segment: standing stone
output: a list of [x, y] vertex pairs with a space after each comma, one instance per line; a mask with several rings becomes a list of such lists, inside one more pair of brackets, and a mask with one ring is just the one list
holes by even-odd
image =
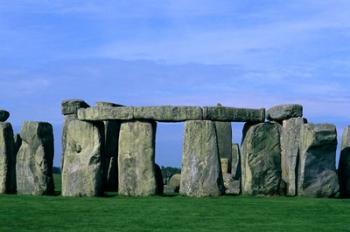
[[215, 122], [215, 125], [218, 142], [219, 156], [220, 158], [224, 158], [228, 159], [228, 170], [229, 174], [231, 172], [232, 152], [232, 129], [231, 122]]
[[22, 143], [17, 155], [16, 169], [17, 191], [20, 194], [45, 195], [49, 195], [54, 193], [53, 172], [52, 174], [54, 151], [53, 130], [51, 124], [44, 122], [25, 122], [21, 130]]
[[231, 171], [232, 177], [236, 180], [240, 180], [241, 178], [241, 157], [239, 144], [232, 144], [232, 160]]
[[182, 168], [181, 176], [180, 193], [189, 196], [201, 197], [206, 196], [216, 196], [220, 195], [224, 192], [224, 188], [220, 164], [220, 160], [218, 150], [217, 137], [215, 127], [215, 122], [203, 120], [197, 120], [195, 121], [189, 121], [185, 122], [185, 130], [183, 151]]
[[160, 166], [157, 164], [155, 164], [154, 167], [155, 174], [156, 180], [156, 194], [158, 195], [162, 195], [164, 191], [164, 185], [162, 173]]
[[227, 158], [221, 158], [220, 160], [221, 166], [221, 170], [222, 174], [229, 173], [229, 159]]
[[274, 195], [278, 194], [281, 180], [281, 160], [280, 137], [281, 126], [276, 123], [259, 123], [261, 124], [252, 125], [248, 128], [246, 128], [246, 132], [242, 146], [242, 161], [241, 165], [242, 175], [242, 190], [244, 194], [255, 195]]
[[67, 122], [65, 145], [62, 146], [65, 148], [64, 152], [64, 160], [62, 172], [62, 196], [100, 196], [103, 192], [103, 172], [102, 168], [103, 152], [102, 145], [103, 147], [103, 133], [100, 126], [93, 123], [85, 122], [77, 120], [71, 120]]
[[181, 180], [181, 174], [177, 173], [179, 174], [174, 174], [170, 179], [168, 185], [171, 189], [173, 192], [178, 193], [179, 193]]
[[289, 196], [295, 196], [297, 191], [296, 192], [297, 185], [296, 187], [297, 173], [297, 165], [299, 153], [299, 149], [301, 128], [304, 123], [304, 118], [290, 118], [292, 119], [284, 120], [283, 123], [281, 138], [281, 159], [282, 175], [282, 179], [286, 184], [286, 194]]
[[335, 163], [337, 143], [337, 137], [336, 126], [329, 124], [302, 124], [301, 134], [300, 157], [298, 172], [298, 195], [302, 196], [325, 197], [332, 197], [338, 192], [339, 188], [338, 180]]
[[0, 109], [0, 122], [4, 122], [9, 118], [10, 114], [8, 111]]
[[16, 175], [15, 171], [16, 161], [16, 154], [14, 150], [13, 130], [11, 124], [9, 123], [0, 122], [0, 193], [14, 193], [16, 190]]
[[149, 122], [134, 121], [130, 122], [123, 122], [120, 129], [119, 142], [118, 167], [118, 171], [119, 187], [118, 191], [120, 195], [135, 196], [147, 196], [156, 194], [157, 190], [155, 171], [154, 167], [155, 165], [155, 145], [156, 123], [152, 121]]
[[350, 126], [349, 126], [344, 129], [342, 138], [341, 151], [338, 173], [339, 177], [340, 191], [341, 197], [350, 197]]

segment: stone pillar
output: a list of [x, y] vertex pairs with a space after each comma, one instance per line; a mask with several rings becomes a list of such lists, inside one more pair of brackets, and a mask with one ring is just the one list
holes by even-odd
[[323, 197], [332, 197], [338, 192], [339, 188], [338, 180], [335, 163], [336, 156], [337, 138], [336, 128], [334, 125], [326, 124], [303, 124], [301, 129], [300, 152], [300, 158], [298, 172], [298, 195], [302, 196]]
[[16, 190], [16, 172], [15, 174], [16, 166], [16, 154], [14, 148], [14, 143], [13, 130], [11, 124], [4, 122], [0, 122], [0, 193], [14, 193]]
[[[105, 191], [117, 191], [118, 189], [118, 146], [120, 126], [120, 121], [104, 121], [105, 145], [104, 143], [105, 158], [103, 171], [104, 173], [104, 182], [105, 188], [104, 186]], [[106, 102], [97, 102], [95, 106], [105, 108], [112, 107], [122, 107], [122, 105]]]
[[215, 123], [211, 121], [201, 120], [197, 120], [193, 121], [185, 121], [185, 129], [183, 153], [182, 167], [181, 176], [180, 193], [184, 195], [197, 197], [212, 196], [216, 196], [220, 195], [224, 192], [224, 188], [220, 164]]
[[218, 150], [220, 159], [227, 159], [228, 163], [227, 164], [228, 170], [226, 172], [231, 173], [232, 152], [232, 129], [231, 122], [215, 122], [215, 125], [218, 143]]
[[155, 121], [133, 121], [131, 122], [123, 122], [121, 125], [119, 138], [118, 171], [119, 188], [118, 191], [120, 195], [135, 196], [147, 196], [157, 194], [157, 188], [155, 172], [155, 147], [156, 125]]
[[21, 130], [22, 143], [17, 154], [16, 170], [17, 188], [17, 192], [20, 194], [45, 195], [49, 195], [54, 193], [54, 187], [52, 170], [53, 168], [54, 146], [53, 135], [53, 130], [51, 124], [44, 122], [25, 122]]
[[279, 194], [279, 191], [281, 179], [281, 160], [280, 137], [281, 126], [276, 123], [262, 123], [254, 125], [247, 124], [244, 129], [245, 135], [243, 140], [242, 149], [241, 165], [242, 175], [242, 191], [244, 194], [255, 195], [275, 195]]
[[66, 138], [64, 148], [64, 160], [62, 172], [62, 196], [98, 196], [103, 194], [103, 168], [102, 164], [103, 156], [103, 131], [101, 131], [101, 126], [94, 123], [87, 122], [76, 120], [71, 120], [67, 123]]
[[283, 124], [281, 138], [281, 159], [282, 175], [282, 179], [286, 184], [286, 195], [291, 196], [295, 196], [297, 192], [297, 188], [296, 184], [297, 178], [297, 165], [299, 154], [299, 148], [301, 132], [301, 128], [304, 123], [304, 118], [292, 118], [283, 121]]
[[239, 195], [241, 192], [241, 180], [240, 153], [240, 149], [238, 144], [232, 144], [232, 158], [231, 169], [231, 173], [223, 173], [223, 176], [225, 188], [225, 192], [226, 194], [230, 194]]
[[344, 129], [342, 138], [341, 151], [338, 173], [339, 179], [340, 189], [340, 193], [341, 197], [346, 197], [346, 198], [350, 197], [350, 126], [349, 126]]

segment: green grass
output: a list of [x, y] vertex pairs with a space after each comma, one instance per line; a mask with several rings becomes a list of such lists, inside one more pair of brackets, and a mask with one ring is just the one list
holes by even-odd
[[215, 231], [219, 232], [232, 231], [344, 231], [350, 231], [350, 200], [276, 197], [272, 198], [234, 197], [207, 198], [197, 199], [178, 196], [172, 197], [129, 198], [123, 197], [85, 198], [42, 197], [7, 195], [0, 195], [0, 232], [9, 231], [13, 232], [24, 231], [157, 231]]

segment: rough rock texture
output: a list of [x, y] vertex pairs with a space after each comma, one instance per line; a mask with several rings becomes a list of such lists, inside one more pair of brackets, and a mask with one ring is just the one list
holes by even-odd
[[297, 169], [297, 165], [299, 153], [299, 148], [301, 132], [301, 128], [304, 123], [304, 118], [292, 118], [284, 121], [283, 120], [283, 124], [281, 136], [281, 158], [282, 178], [286, 185], [286, 195], [291, 196], [295, 196], [297, 191], [296, 192]]
[[164, 191], [164, 185], [163, 178], [160, 166], [157, 164], [155, 164], [154, 168], [156, 180], [156, 194], [158, 195], [162, 195]]
[[281, 122], [284, 120], [291, 118], [302, 117], [303, 115], [303, 109], [302, 105], [294, 104], [288, 104], [284, 105], [281, 105], [275, 106], [267, 110], [267, 118], [268, 120]]
[[103, 194], [103, 167], [102, 163], [103, 157], [103, 128], [101, 131], [101, 125], [97, 125], [93, 123], [85, 122], [77, 120], [71, 120], [67, 122], [66, 138], [64, 148], [64, 160], [62, 172], [62, 196], [98, 196]]
[[174, 174], [170, 179], [168, 185], [172, 190], [174, 192], [178, 193], [180, 189], [181, 175], [182, 174]]
[[326, 124], [303, 124], [301, 131], [300, 158], [298, 172], [298, 195], [302, 196], [325, 197], [331, 197], [338, 193], [339, 188], [338, 179], [335, 166], [337, 139], [336, 127], [334, 125]]
[[280, 138], [280, 134], [281, 126], [276, 123], [259, 123], [261, 124], [252, 125], [247, 128], [245, 128], [247, 131], [244, 138], [242, 146], [241, 166], [242, 172], [242, 190], [244, 194], [257, 195], [273, 195], [278, 194], [281, 180], [281, 161]]
[[0, 122], [0, 193], [14, 193], [16, 190], [16, 175], [15, 171], [16, 159], [16, 154], [14, 150], [14, 143], [13, 130], [11, 124], [9, 123]]
[[219, 155], [220, 158], [227, 158], [228, 160], [228, 171], [226, 172], [231, 172], [232, 151], [232, 129], [231, 122], [215, 122], [216, 131], [218, 143]]
[[0, 109], [0, 122], [4, 122], [9, 118], [10, 114], [8, 111]]
[[54, 194], [54, 187], [52, 171], [53, 167], [54, 148], [53, 131], [51, 124], [44, 122], [25, 122], [22, 127], [21, 132], [22, 143], [17, 154], [16, 170], [17, 190], [18, 194], [46, 195]]
[[221, 158], [220, 160], [221, 166], [221, 170], [222, 174], [228, 173], [230, 172], [229, 167], [229, 160], [226, 158]]
[[342, 137], [341, 152], [338, 172], [340, 188], [340, 193], [341, 197], [350, 197], [350, 126], [349, 126], [344, 129]]
[[123, 107], [123, 105], [109, 102], [96, 102], [96, 106], [99, 107]]
[[22, 138], [21, 140], [20, 134], [16, 134], [15, 136], [14, 134], [14, 151], [15, 155], [17, 154], [18, 150], [19, 150], [22, 143]]
[[182, 168], [181, 176], [180, 193], [189, 196], [201, 197], [206, 196], [218, 196], [224, 192], [223, 182], [220, 165], [216, 132], [215, 127], [215, 123], [211, 121], [203, 121], [200, 120], [196, 121], [187, 121], [185, 124], [185, 130], [183, 151]]
[[63, 115], [77, 114], [78, 109], [83, 108], [88, 108], [89, 106], [85, 101], [78, 99], [67, 99], [69, 100], [64, 100], [61, 105], [61, 110]]
[[109, 107], [101, 106], [97, 107], [93, 107], [85, 109], [78, 109], [78, 119], [88, 121], [121, 120], [151, 120], [165, 122], [176, 122], [192, 120], [205, 120], [230, 122], [232, 121], [243, 122], [247, 121], [256, 122], [263, 122], [265, 119], [265, 109], [246, 109], [227, 107], [202, 107], [204, 108], [193, 106], [162, 106], [140, 107]]
[[223, 177], [225, 189], [225, 194], [228, 194], [239, 195], [241, 191], [241, 181], [234, 178], [231, 174], [225, 173], [224, 175], [223, 173]]
[[232, 158], [231, 169], [231, 173], [232, 177], [236, 180], [240, 180], [241, 178], [241, 157], [239, 144], [232, 144]]
[[119, 142], [118, 167], [118, 171], [119, 187], [118, 191], [120, 195], [135, 196], [147, 196], [156, 194], [157, 190], [156, 179], [154, 167], [155, 163], [155, 146], [156, 124], [155, 122], [148, 122], [135, 121], [131, 122], [123, 122], [120, 129]]

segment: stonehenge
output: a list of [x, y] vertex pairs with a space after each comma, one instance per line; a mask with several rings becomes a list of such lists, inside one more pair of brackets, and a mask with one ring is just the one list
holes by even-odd
[[[97, 102], [95, 106], [91, 106], [82, 99], [63, 100], [61, 107], [64, 120], [61, 140], [62, 144], [61, 170], [62, 188], [61, 195], [66, 197], [103, 196], [107, 191], [126, 196], [148, 196], [175, 193], [190, 197], [216, 197], [224, 194], [233, 195], [270, 195], [317, 197], [350, 197], [350, 126], [346, 127], [343, 132], [338, 171], [336, 167], [337, 129], [333, 124], [311, 124], [304, 118], [302, 105], [296, 104], [279, 105], [266, 109], [250, 109], [221, 106], [144, 106], [137, 107], [105, 102]], [[0, 110], [0, 193], [12, 193], [38, 195], [54, 195], [53, 172], [52, 174], [54, 152], [53, 141], [53, 129], [50, 123], [29, 121], [24, 123], [19, 134], [14, 134], [11, 124], [7, 121], [11, 114], [5, 110]], [[157, 122], [184, 122], [183, 147], [181, 173], [173, 175], [169, 182], [163, 180], [161, 167], [155, 163]], [[244, 122], [241, 144], [233, 143], [232, 122]]]

